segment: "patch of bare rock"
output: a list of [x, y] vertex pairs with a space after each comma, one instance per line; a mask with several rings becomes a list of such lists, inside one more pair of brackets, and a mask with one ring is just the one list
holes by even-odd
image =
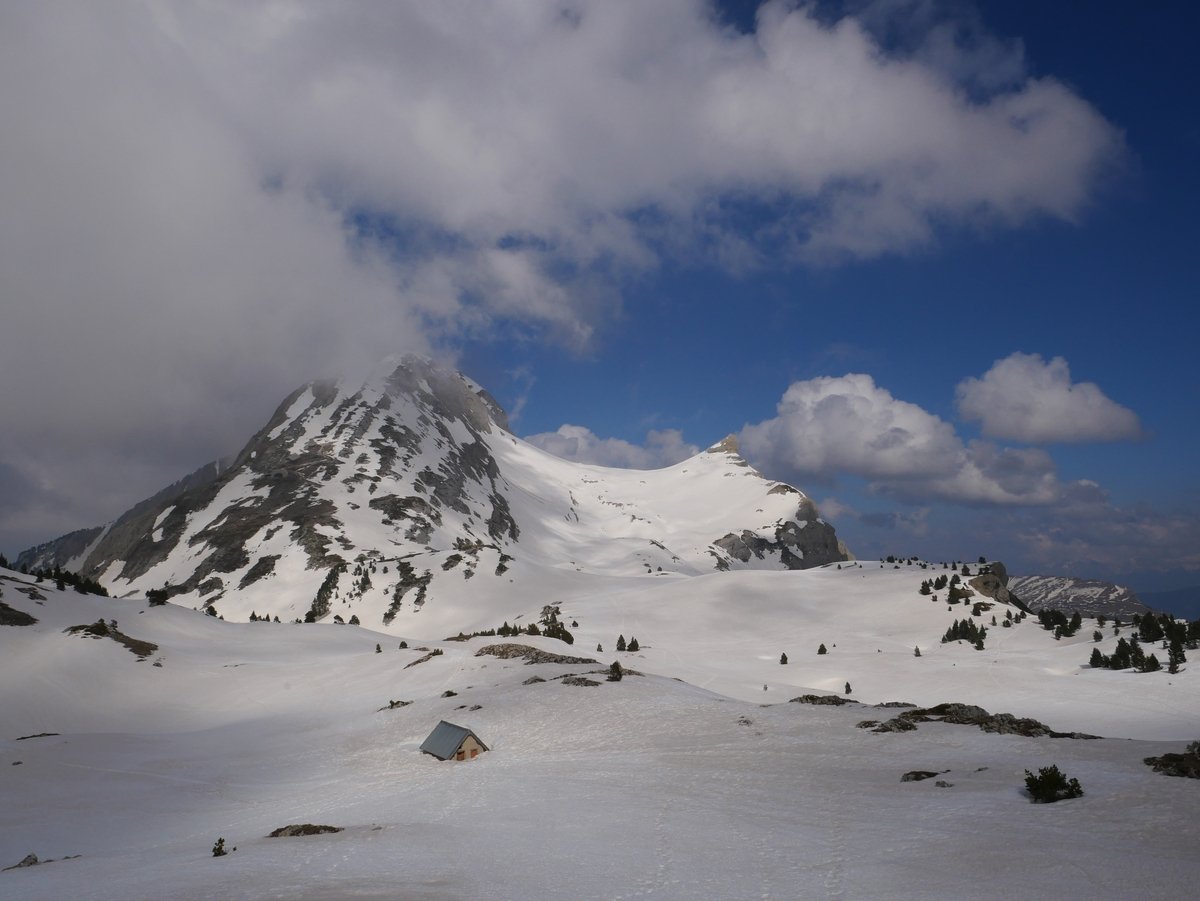
[[1165, 775], [1188, 778], [1200, 779], [1200, 741], [1190, 743], [1185, 753], [1169, 753], [1156, 757], [1150, 757], [1144, 758], [1144, 763], [1152, 767], [1154, 771]]
[[158, 646], [152, 642], [136, 639], [118, 630], [115, 619], [107, 623], [101, 618], [94, 623], [74, 626], [63, 630], [70, 634], [82, 634], [96, 639], [109, 638], [122, 645], [137, 657], [140, 663], [158, 651]]
[[806, 694], [792, 699], [791, 698], [789, 703], [799, 703], [815, 705], [823, 705], [840, 706], [852, 703], [858, 703], [836, 695], [822, 695]]
[[596, 664], [600, 662], [592, 658], [574, 657], [541, 650], [527, 645], [512, 643], [502, 643], [483, 647], [476, 652], [475, 656], [493, 656], [503, 659], [523, 658], [527, 661], [527, 665], [538, 663], [553, 663], [574, 665], [583, 664]]
[[272, 838], [283, 837], [293, 837], [342, 832], [344, 827], [305, 823], [303, 824], [292, 824], [275, 829], [267, 836]]
[[931, 721], [976, 726], [985, 732], [999, 734], [1014, 734], [1029, 737], [1042, 737], [1084, 739], [1095, 739], [1100, 737], [1084, 733], [1056, 731], [1035, 719], [1018, 717], [1008, 713], [991, 714], [983, 708], [973, 705], [958, 703], [944, 703], [928, 708], [911, 708], [886, 721], [864, 720], [856, 725], [861, 728], [880, 733], [912, 731], [916, 729], [918, 723]]

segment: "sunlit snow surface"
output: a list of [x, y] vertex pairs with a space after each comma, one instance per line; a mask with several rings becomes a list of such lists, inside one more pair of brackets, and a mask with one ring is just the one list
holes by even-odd
[[[927, 571], [874, 564], [800, 572], [717, 573], [701, 577], [597, 580], [595, 595], [573, 598], [562, 612], [579, 622], [573, 647], [540, 637], [517, 640], [546, 650], [596, 658], [601, 665], [529, 665], [474, 653], [497, 638], [443, 643], [441, 633], [400, 638], [349, 626], [222, 622], [183, 608], [62, 593], [17, 574], [0, 570], [0, 601], [39, 618], [37, 626], [0, 626], [0, 868], [33, 853], [52, 863], [0, 873], [0, 896], [7, 899], [448, 898], [1186, 898], [1200, 885], [1200, 782], [1156, 775], [1141, 760], [1200, 738], [1200, 656], [1179, 674], [1090, 671], [1091, 621], [1076, 638], [1056, 641], [1031, 619], [1012, 629], [990, 628], [985, 652], [937, 641], [952, 620], [967, 613], [916, 594]], [[847, 680], [863, 703], [964, 701], [1112, 738], [1095, 741], [988, 735], [972, 727], [927, 723], [907, 734], [873, 734], [855, 724], [895, 713], [866, 706], [821, 707], [785, 702], [805, 692], [840, 692]], [[416, 749], [441, 718], [469, 726], [493, 749], [470, 763], [441, 763]], [[1052, 805], [1032, 805], [1023, 791], [1023, 771], [1053, 764], [1082, 782], [1084, 797]], [[145, 662], [115, 642], [62, 632], [97, 619], [116, 620], [122, 633], [160, 646]], [[643, 675], [587, 688], [564, 685], [554, 677], [603, 669], [617, 658]], [[277, 826], [307, 822], [345, 827], [341, 833], [288, 839], [265, 838]], [[899, 779], [915, 769], [936, 771], [951, 787]], [[643, 644], [639, 654], [613, 653], [618, 632]], [[211, 857], [218, 836], [237, 852]], [[435, 646], [445, 654], [405, 669]]]

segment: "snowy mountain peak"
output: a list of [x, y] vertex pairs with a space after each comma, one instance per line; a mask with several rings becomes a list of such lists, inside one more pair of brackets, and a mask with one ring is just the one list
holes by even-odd
[[365, 625], [401, 629], [405, 618], [419, 614], [427, 625], [444, 621], [448, 634], [538, 613], [547, 601], [541, 595], [549, 583], [556, 601], [596, 590], [615, 579], [691, 577], [728, 569], [801, 569], [849, 558], [830, 525], [820, 520], [814, 503], [793, 487], [766, 480], [742, 459], [732, 436], [689, 460], [658, 471], [633, 471], [582, 465], [555, 458], [511, 435], [506, 414], [486, 390], [453, 370], [412, 355], [388, 359], [362, 385], [315, 381], [293, 391], [228, 467], [210, 467], [133, 508], [99, 534], [37, 548], [21, 561], [33, 566], [59, 562], [68, 544], [82, 571], [120, 595], [164, 589], [178, 603], [217, 610], [231, 620], [266, 615], [287, 619], [358, 618]]
[[725, 438], [709, 447], [706, 452], [716, 454], [726, 454], [740, 458], [740, 447], [736, 435], [730, 432]]

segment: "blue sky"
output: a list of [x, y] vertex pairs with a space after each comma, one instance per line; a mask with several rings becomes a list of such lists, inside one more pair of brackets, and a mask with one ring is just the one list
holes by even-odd
[[[1047, 447], [1061, 479], [1096, 481], [1108, 494], [1109, 506], [1082, 515], [1108, 515], [1136, 530], [1183, 528], [1178, 545], [1194, 544], [1200, 487], [1194, 465], [1199, 428], [1200, 384], [1193, 348], [1200, 266], [1195, 257], [1200, 123], [1195, 65], [1184, 38], [1197, 14], [1182, 3], [1158, 16], [1130, 16], [1126, 6], [1095, 4], [1084, 18], [1064, 5], [985, 2], [974, 7], [982, 24], [1002, 39], [1020, 38], [1030, 72], [1070, 84], [1124, 134], [1127, 153], [1111, 180], [1097, 186], [1076, 221], [1040, 220], [1015, 228], [941, 229], [932, 247], [831, 267], [783, 266], [736, 276], [714, 266], [667, 267], [650, 282], [636, 285], [602, 350], [578, 357], [532, 347], [470, 347], [466, 357], [509, 406], [523, 403], [519, 425], [525, 433], [553, 432], [565, 416], [601, 436], [645, 445], [648, 429], [677, 429], [699, 446], [773, 416], [780, 394], [794, 381], [865, 371], [892, 394], [952, 423], [965, 441], [979, 437], [979, 425], [956, 418], [954, 386], [1015, 353], [1065, 358], [1074, 383], [1089, 381], [1140, 418], [1141, 438], [1073, 443], [1008, 442], [1012, 447]], [[1092, 536], [1086, 549], [1061, 547], [1041, 557], [1007, 529], [1028, 534], [1049, 523], [1068, 531], [1073, 522], [1059, 504], [1004, 507], [881, 498], [851, 473], [831, 471], [826, 481], [794, 474], [778, 460], [763, 467], [780, 478], [792, 478], [820, 501], [833, 498], [864, 515], [832, 517], [854, 548], [873, 555], [913, 548], [929, 554], [973, 556], [976, 549], [1006, 555], [1025, 571], [1041, 568], [1126, 579], [1148, 590], [1198, 582], [1194, 568], [1158, 559], [1149, 538], [1136, 555], [1107, 547], [1101, 536]], [[1121, 544], [1127, 530], [1114, 528], [1107, 540]], [[918, 529], [881, 525], [914, 519]]]
[[568, 457], [617, 465], [664, 465], [735, 432], [752, 463], [812, 494], [856, 553], [1005, 558], [1012, 570], [1116, 578], [1148, 591], [1200, 583], [1200, 482], [1195, 475], [1200, 379], [1194, 359], [1200, 85], [1190, 41], [1199, 15], [1187, 4], [1159, 4], [1151, 15], [1125, 6], [912, 0], [807, 4], [515, 2], [321, 6], [9, 4], [0, 12], [0, 106], [9, 118], [0, 163], [0, 293], [5, 325], [0, 331], [0, 549], [6, 552], [109, 517], [208, 459], [235, 450], [295, 384], [332, 372], [361, 369], [390, 351], [416, 350], [449, 356], [506, 404], [519, 434]]

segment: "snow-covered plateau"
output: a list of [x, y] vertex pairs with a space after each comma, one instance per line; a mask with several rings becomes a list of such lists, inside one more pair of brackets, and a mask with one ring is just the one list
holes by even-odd
[[[1093, 623], [1058, 641], [1031, 617], [1008, 628], [989, 627], [984, 650], [939, 638], [963, 610], [918, 594], [933, 568], [846, 563], [793, 572], [718, 572], [685, 580], [644, 577], [562, 606], [575, 644], [534, 636], [443, 641], [437, 634], [399, 636], [350, 625], [226, 621], [177, 605], [85, 595], [1, 569], [0, 704], [0, 865], [12, 866], [33, 852], [43, 863], [0, 873], [0, 897], [26, 899], [93, 898], [1032, 898], [1185, 898], [1200, 880], [1200, 781], [1156, 775], [1142, 758], [1182, 749], [1200, 735], [1200, 680], [1191, 662], [1173, 675], [1087, 668]], [[921, 721], [913, 731], [877, 733], [858, 725], [904, 712], [873, 704], [963, 702], [1040, 720], [1055, 730], [1104, 736], [1097, 740], [986, 733], [973, 726]], [[491, 749], [472, 761], [442, 762], [417, 750], [440, 719], [469, 726]], [[1050, 805], [1030, 803], [1023, 774], [1053, 764], [1082, 784], [1084, 796]], [[536, 663], [480, 651], [513, 643], [597, 663]], [[338, 833], [268, 839], [271, 830], [300, 822], [342, 827]], [[843, 694], [857, 702], [835, 707], [789, 702], [804, 694]], [[638, 652], [615, 652], [618, 635], [639, 640]], [[607, 682], [612, 661], [638, 673]], [[902, 782], [909, 771], [935, 772], [936, 778]], [[99, 635], [64, 630], [101, 621]], [[213, 857], [218, 837], [233, 852]], [[1109, 623], [1102, 648], [1116, 643]]]

